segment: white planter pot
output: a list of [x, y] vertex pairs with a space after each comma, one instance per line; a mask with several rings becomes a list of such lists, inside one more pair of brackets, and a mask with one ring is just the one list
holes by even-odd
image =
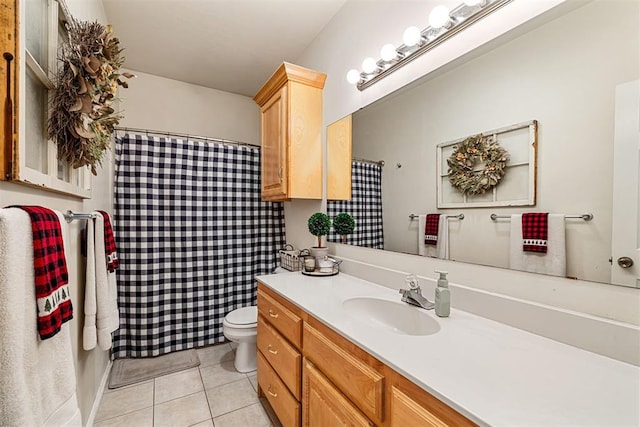
[[310, 255], [314, 257], [317, 261], [322, 260], [329, 254], [329, 250], [328, 247], [312, 247], [308, 250], [310, 250]]

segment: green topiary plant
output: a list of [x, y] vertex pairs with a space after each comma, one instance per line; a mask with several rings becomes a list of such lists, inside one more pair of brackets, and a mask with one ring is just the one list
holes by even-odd
[[346, 243], [346, 235], [350, 234], [354, 231], [355, 227], [355, 221], [351, 215], [347, 213], [339, 213], [334, 217], [333, 222], [333, 227], [336, 233], [342, 236], [342, 243]]
[[322, 247], [321, 236], [326, 235], [329, 233], [331, 226], [331, 220], [326, 214], [321, 212], [312, 214], [308, 221], [308, 228], [311, 234], [318, 237], [318, 243], [317, 247]]

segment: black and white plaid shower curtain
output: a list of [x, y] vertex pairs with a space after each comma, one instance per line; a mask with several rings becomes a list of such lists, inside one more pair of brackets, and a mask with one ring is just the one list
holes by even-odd
[[[356, 224], [353, 234], [347, 235], [347, 244], [378, 249], [384, 249], [384, 241], [382, 207], [382, 166], [373, 163], [352, 161], [352, 199], [348, 201], [327, 201], [327, 213], [332, 220], [339, 213], [349, 213], [354, 219]], [[333, 229], [327, 239], [332, 242], [342, 243], [342, 236], [337, 235]]]
[[281, 203], [262, 202], [260, 191], [260, 153], [258, 147], [234, 146], [199, 141], [126, 134], [116, 140], [115, 225], [120, 264], [118, 279], [120, 328], [115, 335], [113, 358], [147, 357], [224, 341], [222, 322], [225, 315], [235, 308], [252, 305], [256, 302], [255, 275], [271, 273], [276, 266], [277, 250], [283, 247], [285, 242], [283, 207]]

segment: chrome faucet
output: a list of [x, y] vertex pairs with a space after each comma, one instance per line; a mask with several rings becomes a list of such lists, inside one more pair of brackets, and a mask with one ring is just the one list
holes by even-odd
[[402, 296], [401, 301], [420, 307], [427, 310], [434, 308], [434, 303], [430, 302], [422, 295], [420, 287], [417, 278], [412, 274], [405, 278], [405, 282], [409, 285], [409, 289], [400, 289], [399, 292]]

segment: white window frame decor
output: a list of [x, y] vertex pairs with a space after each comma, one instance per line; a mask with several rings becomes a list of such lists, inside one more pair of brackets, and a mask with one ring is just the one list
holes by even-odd
[[[88, 167], [73, 169], [68, 163], [59, 161], [57, 157], [57, 148], [54, 142], [47, 138], [46, 131], [50, 109], [47, 101], [44, 127], [45, 131], [41, 138], [33, 138], [27, 139], [27, 127], [32, 125], [34, 118], [27, 117], [27, 73], [32, 73], [39, 83], [48, 90], [48, 102], [54, 94], [58, 61], [59, 31], [67, 31], [63, 24], [72, 19], [63, 0], [40, 0], [46, 4], [47, 14], [46, 18], [47, 56], [48, 66], [42, 66], [29, 51], [27, 47], [26, 25], [19, 25], [20, 52], [19, 57], [19, 107], [17, 112], [19, 121], [18, 142], [14, 148], [17, 152], [17, 165], [13, 166], [12, 177], [13, 181], [26, 184], [47, 190], [71, 195], [83, 198], [91, 198], [91, 174]], [[27, 148], [34, 144], [42, 144], [46, 154], [45, 167], [38, 169], [27, 166]], [[26, 0], [18, 0], [20, 23], [26, 23]]]
[[[497, 184], [488, 189], [485, 194], [473, 195], [460, 192], [449, 182], [449, 167], [447, 161], [456, 147], [469, 137], [465, 137], [437, 145], [437, 208], [464, 208], [518, 206], [533, 206], [536, 202], [536, 168], [537, 134], [538, 123], [535, 119], [509, 126], [482, 132], [482, 136], [490, 138], [508, 152], [509, 156], [504, 175]], [[476, 164], [473, 171], [479, 171], [485, 168], [485, 164]]]

